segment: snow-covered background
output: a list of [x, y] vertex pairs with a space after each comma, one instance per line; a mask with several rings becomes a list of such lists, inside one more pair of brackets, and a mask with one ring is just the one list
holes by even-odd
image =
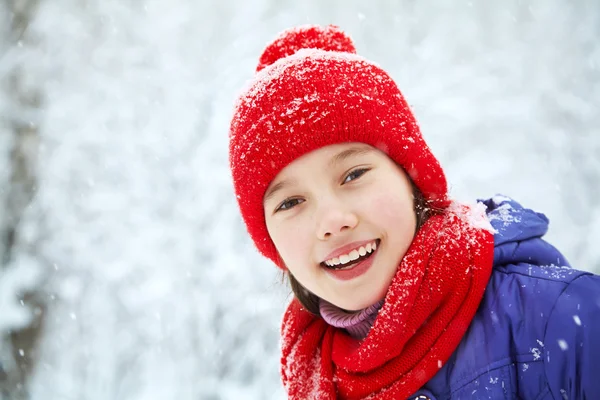
[[3, 0], [0, 4], [0, 292], [0, 398], [41, 400], [284, 399], [278, 377], [278, 325], [289, 292], [274, 267], [257, 255], [245, 232], [235, 204], [227, 164], [228, 125], [235, 96], [252, 75], [263, 46], [285, 28], [304, 23], [338, 24], [352, 36], [360, 54], [375, 61], [391, 73], [413, 107], [427, 140], [445, 168], [455, 196], [465, 200], [503, 193], [547, 214], [552, 222], [548, 237], [578, 268], [600, 272], [600, 105], [600, 4], [597, 0], [415, 1], [394, 1], [170, 0]]

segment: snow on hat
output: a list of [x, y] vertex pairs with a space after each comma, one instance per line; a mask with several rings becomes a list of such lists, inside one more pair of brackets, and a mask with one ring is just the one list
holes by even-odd
[[376, 64], [357, 55], [352, 40], [336, 26], [302, 26], [284, 31], [264, 51], [260, 59], [255, 76], [236, 103], [230, 129], [229, 156], [235, 191], [241, 213], [250, 235], [260, 252], [281, 267], [277, 251], [267, 231], [263, 208], [263, 197], [270, 183], [282, 169], [299, 157], [321, 147], [347, 142], [361, 142], [380, 149], [403, 168], [433, 207], [445, 208], [447, 204], [447, 184], [443, 170], [423, 139], [416, 121], [407, 103], [391, 77]]

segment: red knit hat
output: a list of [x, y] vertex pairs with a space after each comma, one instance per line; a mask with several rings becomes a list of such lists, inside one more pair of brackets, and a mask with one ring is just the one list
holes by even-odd
[[423, 139], [416, 121], [401, 93], [389, 75], [375, 64], [357, 55], [352, 40], [336, 26], [302, 26], [285, 31], [265, 49], [260, 59], [256, 75], [237, 102], [231, 123], [229, 154], [234, 186], [241, 213], [250, 235], [260, 252], [280, 266], [276, 249], [267, 231], [263, 208], [263, 197], [270, 183], [282, 169], [300, 156], [327, 145], [349, 142], [361, 142], [380, 149], [403, 168], [433, 207], [445, 208], [447, 204], [447, 185], [443, 170]]

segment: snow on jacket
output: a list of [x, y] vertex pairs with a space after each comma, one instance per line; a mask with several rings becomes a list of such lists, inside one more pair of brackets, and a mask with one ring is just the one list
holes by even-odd
[[548, 219], [544, 215], [525, 208], [513, 200], [500, 196], [485, 201], [489, 219], [495, 230], [494, 270], [479, 309], [461, 343], [449, 360], [415, 397], [419, 399], [549, 399], [600, 399], [600, 276], [572, 269], [559, 251], [542, 239], [548, 228]]

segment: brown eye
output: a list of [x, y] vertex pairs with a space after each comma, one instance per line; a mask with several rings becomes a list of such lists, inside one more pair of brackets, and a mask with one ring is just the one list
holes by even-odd
[[357, 168], [346, 175], [342, 184], [344, 184], [357, 179], [361, 177], [364, 174], [370, 170], [366, 168]]
[[287, 199], [278, 206], [275, 211], [277, 212], [280, 211], [284, 211], [290, 209], [303, 202], [304, 200], [296, 198], [292, 198], [294, 199]]

